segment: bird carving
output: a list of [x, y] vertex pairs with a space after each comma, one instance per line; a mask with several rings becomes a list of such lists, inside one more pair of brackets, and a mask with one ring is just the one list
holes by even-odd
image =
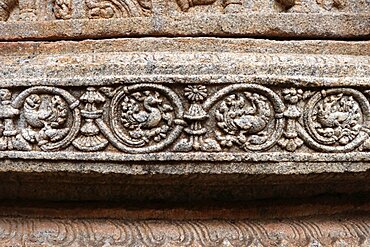
[[67, 134], [68, 130], [67, 128], [60, 128], [63, 126], [67, 119], [68, 112], [66, 103], [62, 100], [60, 96], [54, 96], [50, 98], [46, 98], [42, 99], [39, 95], [33, 94], [26, 98], [24, 105], [24, 116], [27, 123], [33, 128], [41, 130], [37, 134], [31, 130], [28, 134], [27, 132], [28, 139], [33, 139], [38, 140], [39, 144], [43, 144], [49, 141], [49, 140], [54, 141], [60, 140], [62, 138]]
[[253, 134], [262, 131], [267, 125], [271, 116], [270, 108], [268, 104], [260, 95], [256, 94], [247, 93], [245, 93], [245, 97], [249, 99], [251, 105], [249, 107], [246, 103], [245, 99], [234, 94], [234, 95], [229, 96], [227, 104], [225, 101], [220, 107], [218, 115], [218, 119], [223, 121], [218, 123], [219, 126], [231, 134], [234, 134], [239, 131], [243, 131], [245, 133]]
[[333, 128], [348, 124], [349, 126], [353, 120], [353, 116], [355, 118], [359, 109], [353, 103], [352, 96], [347, 99], [343, 97], [343, 93], [338, 95], [332, 95], [325, 98], [323, 103], [318, 106], [317, 119], [321, 126], [325, 128]]
[[[122, 105], [122, 121], [125, 127], [132, 129], [150, 129], [159, 125], [163, 118], [165, 120], [170, 120], [171, 115], [167, 112], [172, 111], [172, 107], [166, 104], [163, 104], [163, 100], [159, 98], [159, 93], [157, 92], [153, 93], [146, 91], [143, 96], [140, 92], [132, 94], [132, 95], [136, 100], [126, 96]], [[140, 107], [140, 102], [142, 102], [142, 107]]]

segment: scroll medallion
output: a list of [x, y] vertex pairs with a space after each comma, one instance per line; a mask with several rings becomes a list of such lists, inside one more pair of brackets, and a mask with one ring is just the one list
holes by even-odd
[[306, 129], [312, 138], [308, 143], [312, 146], [323, 151], [347, 151], [352, 150], [359, 146], [367, 137], [368, 128], [369, 104], [365, 96], [356, 90], [350, 89], [339, 88], [335, 89], [324, 90], [315, 94], [307, 103], [304, 113], [304, 121]]
[[173, 91], [166, 87], [152, 84], [139, 84], [125, 87], [118, 91], [112, 100], [110, 110], [110, 123], [112, 131], [120, 144], [113, 142], [118, 148], [130, 152], [146, 152], [159, 150], [173, 142], [181, 133], [183, 126], [179, 125], [182, 121], [183, 113], [183, 107], [180, 98]]
[[259, 151], [269, 149], [275, 144], [282, 134], [284, 123], [285, 122], [282, 116], [284, 110], [284, 106], [280, 98], [272, 91], [264, 87], [256, 85], [245, 85], [242, 84], [229, 86], [221, 90], [211, 97], [208, 101], [204, 103], [205, 109], [210, 108], [213, 104], [215, 120], [220, 131], [216, 132], [216, 137], [222, 146], [229, 147], [236, 145], [245, 150]]
[[81, 121], [80, 116], [80, 112], [78, 108], [79, 101], [66, 91], [58, 88], [41, 86], [27, 89], [17, 96], [13, 103], [13, 107], [20, 109], [20, 121], [22, 137], [31, 144], [37, 144], [41, 150], [48, 151], [58, 150], [66, 147], [71, 143], [78, 133]]

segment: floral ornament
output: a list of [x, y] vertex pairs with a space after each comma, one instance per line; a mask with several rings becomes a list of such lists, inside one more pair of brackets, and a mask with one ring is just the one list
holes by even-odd
[[205, 86], [201, 85], [190, 85], [185, 88], [185, 95], [190, 102], [189, 110], [185, 113], [184, 118], [188, 124], [189, 128], [185, 128], [185, 131], [189, 136], [188, 140], [187, 138], [181, 139], [175, 147], [175, 151], [189, 151], [193, 150], [212, 151], [217, 151], [222, 150], [218, 144], [215, 140], [208, 138], [204, 140], [204, 136], [207, 132], [207, 129], [202, 126], [202, 122], [208, 118], [208, 115], [203, 108], [200, 102], [204, 101], [207, 96], [207, 90]]
[[301, 116], [302, 114], [300, 110], [297, 106], [304, 96], [303, 91], [304, 90], [292, 88], [282, 90], [282, 95], [287, 105], [287, 109], [284, 113], [284, 117], [286, 117], [287, 121], [283, 136], [278, 142], [279, 145], [288, 151], [292, 152], [294, 151], [303, 145], [303, 141], [298, 135], [296, 128], [297, 121]]
[[0, 89], [0, 151], [7, 150], [19, 150], [30, 151], [31, 147], [24, 139], [19, 133], [15, 126], [14, 122], [14, 118], [18, 116], [20, 112], [12, 106], [12, 102], [11, 100], [12, 96], [11, 92], [7, 89]]
[[54, 2], [53, 11], [56, 18], [57, 19], [65, 19], [63, 20], [70, 19], [72, 16], [72, 1], [70, 0], [55, 0]]
[[105, 98], [99, 93], [101, 92], [96, 91], [96, 89], [92, 87], [88, 87], [86, 91], [80, 98], [81, 101], [86, 103], [85, 108], [85, 110], [92, 111], [97, 111], [96, 104], [103, 103], [105, 102]]
[[207, 90], [205, 86], [203, 85], [191, 85], [185, 88], [185, 96], [191, 101], [196, 102], [203, 101], [207, 96]]
[[81, 113], [85, 120], [85, 122], [80, 130], [81, 135], [73, 141], [73, 145], [78, 149], [84, 151], [95, 151], [102, 150], [108, 145], [108, 141], [100, 133], [100, 131], [94, 120], [101, 117], [104, 111], [98, 109], [97, 105], [105, 102], [105, 98], [93, 87], [89, 87], [86, 91], [80, 98], [81, 101], [85, 103], [85, 106]]
[[216, 133], [217, 137], [217, 138], [220, 142], [221, 146], [222, 146], [226, 147], [231, 148], [237, 140], [237, 138], [235, 138], [235, 137], [231, 135], [226, 135], [224, 136], [219, 132]]
[[289, 88], [291, 89], [284, 89], [282, 93], [283, 95], [284, 100], [285, 100], [289, 103], [294, 105], [298, 103], [303, 97], [303, 90], [301, 89]]

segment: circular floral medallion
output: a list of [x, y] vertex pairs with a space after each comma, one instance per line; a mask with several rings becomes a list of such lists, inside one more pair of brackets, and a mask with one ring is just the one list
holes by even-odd
[[326, 151], [341, 150], [349, 150], [354, 148], [364, 141], [363, 129], [367, 122], [367, 117], [369, 113], [369, 108], [367, 100], [360, 92], [350, 89], [329, 89], [331, 90], [322, 91], [314, 95], [309, 101], [306, 106], [304, 118], [306, 128], [318, 147], [325, 150], [328, 147]]
[[214, 104], [214, 114], [218, 130], [222, 130], [216, 132], [216, 137], [222, 147], [227, 147], [238, 146], [245, 150], [260, 151], [269, 149], [275, 144], [282, 134], [284, 124], [284, 120], [282, 114], [284, 110], [284, 106], [280, 98], [271, 90], [265, 87], [257, 85], [246, 85], [235, 85], [229, 86], [219, 91], [204, 103], [204, 108], [208, 109]]
[[24, 139], [30, 143], [37, 144], [42, 150], [49, 151], [58, 150], [66, 147], [71, 143], [78, 133], [81, 122], [80, 112], [78, 108], [79, 101], [66, 91], [62, 89], [51, 87], [44, 87], [40, 86], [27, 89], [17, 96], [13, 104], [16, 108], [21, 109], [20, 114], [23, 124], [21, 133]]
[[129, 152], [145, 152], [159, 150], [171, 143], [178, 137], [181, 132], [183, 127], [177, 124], [178, 120], [182, 118], [183, 112], [183, 108], [180, 100], [176, 94], [168, 88], [159, 85], [147, 84], [139, 84], [126, 87], [119, 91], [111, 101], [110, 121], [113, 133], [120, 143], [116, 143], [117, 147]]

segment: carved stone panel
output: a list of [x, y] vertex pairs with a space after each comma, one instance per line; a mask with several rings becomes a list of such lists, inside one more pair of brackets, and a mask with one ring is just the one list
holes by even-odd
[[202, 36], [273, 37], [328, 38], [356, 38], [365, 39], [369, 37], [370, 15], [370, 2], [366, 0], [225, 0], [86, 0], [54, 0], [46, 1], [24, 0], [0, 0], [0, 40], [15, 40], [66, 39], [126, 37], [149, 36]]
[[1, 89], [1, 102], [3, 106], [1, 115], [2, 125], [1, 150], [17, 150], [26, 152], [59, 151], [76, 151], [98, 151], [108, 159], [110, 153], [149, 153], [161, 151], [174, 152], [229, 152], [234, 153], [263, 152], [282, 152], [287, 151], [299, 153], [314, 152], [366, 152], [369, 148], [369, 120], [370, 108], [367, 91], [347, 87], [311, 89], [284, 88], [278, 89], [248, 83], [219, 86], [195, 84], [175, 88], [159, 84], [149, 83], [124, 86], [75, 88], [65, 88], [45, 86], [38, 86], [15, 90]]
[[370, 0], [49, 0], [0, 0], [0, 246], [369, 246], [370, 137]]

